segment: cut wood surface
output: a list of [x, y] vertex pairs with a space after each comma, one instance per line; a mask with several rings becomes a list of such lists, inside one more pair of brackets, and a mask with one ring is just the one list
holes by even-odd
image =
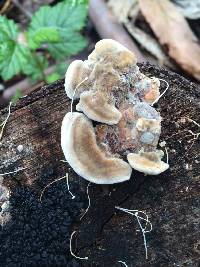
[[[160, 141], [166, 141], [166, 146], [169, 156], [170, 169], [158, 176], [145, 176], [134, 170], [130, 181], [106, 187], [90, 184], [89, 193], [91, 200], [91, 206], [88, 212], [80, 222], [80, 217], [87, 205], [86, 187], [88, 183], [72, 171], [67, 163], [61, 162], [64, 158], [60, 145], [60, 128], [63, 117], [70, 109], [70, 102], [64, 92], [63, 79], [35, 91], [18, 101], [11, 109], [11, 115], [0, 144], [0, 173], [10, 172], [20, 168], [27, 168], [16, 174], [9, 175], [4, 177], [4, 183], [11, 189], [11, 196], [15, 187], [31, 188], [39, 195], [46, 184], [69, 173], [70, 186], [80, 203], [80, 211], [77, 204], [74, 208], [80, 216], [76, 215], [70, 227], [70, 231], [78, 230], [72, 243], [75, 252], [82, 257], [86, 256], [90, 259], [81, 261], [72, 258], [69, 253], [69, 247], [63, 248], [62, 253], [64, 265], [49, 264], [48, 266], [123, 266], [117, 261], [123, 261], [129, 266], [147, 267], [145, 266], [159, 267], [178, 266], [197, 267], [200, 254], [199, 231], [199, 192], [198, 187], [200, 175], [200, 143], [190, 131], [194, 133], [199, 133], [200, 129], [191, 119], [199, 123], [200, 101], [200, 88], [194, 84], [174, 73], [145, 64], [140, 66], [142, 71], [149, 76], [155, 76], [165, 80], [169, 83], [170, 87], [166, 94], [162, 97], [157, 105], [163, 119], [161, 136]], [[137, 231], [139, 227], [135, 218], [115, 209], [115, 206], [146, 211], [153, 226], [152, 232], [147, 234], [148, 260], [145, 259], [145, 254], [142, 233]], [[1, 241], [0, 250], [10, 237], [15, 235], [14, 231]], [[6, 117], [7, 108], [0, 112], [1, 122]], [[69, 208], [74, 202], [70, 199], [67, 204]], [[161, 90], [165, 90], [165, 83], [161, 82]], [[22, 151], [17, 150], [19, 145], [24, 146]], [[65, 208], [60, 205], [60, 212]], [[41, 266], [46, 266], [43, 261]], [[48, 196], [44, 193], [44, 199]], [[40, 266], [35, 262], [34, 266]]]

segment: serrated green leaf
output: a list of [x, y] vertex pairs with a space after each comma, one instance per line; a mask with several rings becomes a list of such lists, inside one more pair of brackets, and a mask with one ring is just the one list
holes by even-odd
[[39, 55], [33, 54], [35, 55], [29, 54], [28, 57], [28, 62], [25, 66], [24, 64], [23, 70], [22, 70], [24, 74], [28, 75], [33, 81], [43, 80], [44, 79], [42, 71], [46, 69], [48, 66], [48, 62], [46, 58], [41, 55]]
[[36, 12], [32, 19], [28, 32], [29, 40], [34, 40], [37, 31], [41, 28], [43, 29], [43, 37], [46, 30], [53, 29], [55, 35], [56, 31], [58, 35], [55, 37], [60, 37], [58, 41], [49, 39], [48, 40], [44, 37], [44, 39], [40, 38], [40, 43], [47, 43], [47, 49], [49, 50], [53, 57], [58, 58], [75, 54], [81, 50], [85, 47], [87, 42], [83, 36], [81, 36], [80, 31], [85, 24], [87, 13], [87, 6], [85, 2], [80, 0], [76, 1], [66, 0], [52, 7], [46, 6], [40, 8], [38, 12]]
[[58, 80], [59, 78], [60, 80], [60, 76], [57, 72], [53, 72], [55, 73], [52, 73], [48, 75], [46, 80], [47, 80], [48, 83], [53, 83], [53, 82]]
[[69, 63], [67, 62], [60, 62], [62, 63], [57, 63], [55, 69], [55, 70], [60, 76], [62, 79], [64, 77], [67, 69], [69, 65]]
[[1, 35], [2, 33], [6, 35], [7, 38], [14, 40], [16, 40], [17, 37], [19, 33], [19, 31], [18, 27], [13, 20], [7, 19], [6, 17], [2, 16], [0, 16], [0, 31]]
[[17, 42], [17, 38], [19, 34], [19, 30], [17, 26], [13, 21], [6, 18], [7, 17], [0, 16], [0, 76], [5, 80], [7, 80], [11, 78], [15, 75], [19, 73], [27, 62], [27, 56], [28, 50], [24, 45], [20, 44]]
[[52, 56], [56, 59], [61, 59], [65, 56], [68, 56], [73, 55], [82, 50], [87, 44], [87, 40], [82, 36], [78, 33], [74, 34], [73, 33], [69, 41], [68, 41], [56, 44], [49, 44], [48, 49]]
[[29, 47], [34, 50], [40, 47], [42, 43], [57, 43], [61, 41], [62, 41], [62, 39], [57, 28], [56, 30], [56, 27], [51, 27], [45, 28], [47, 27], [42, 27], [35, 31], [34, 35], [30, 38], [29, 39]]
[[22, 71], [23, 65], [27, 63], [27, 59], [26, 56], [27, 52], [25, 47], [19, 44], [11, 44], [10, 47], [10, 49], [6, 51], [5, 58], [3, 62], [0, 62], [0, 65], [1, 75], [4, 80], [7, 80], [11, 78], [15, 75]]

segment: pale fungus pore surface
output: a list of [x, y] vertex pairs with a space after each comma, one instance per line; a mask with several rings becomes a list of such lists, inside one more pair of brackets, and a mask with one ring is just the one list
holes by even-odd
[[127, 157], [130, 164], [132, 168], [139, 171], [149, 175], [157, 175], [163, 172], [169, 168], [169, 165], [161, 160], [161, 159], [163, 155], [162, 151], [157, 150], [153, 152], [146, 152], [140, 151], [138, 154], [134, 153], [129, 153]]
[[137, 61], [135, 55], [125, 47], [116, 41], [115, 41], [111, 39], [103, 39], [97, 43], [94, 50], [88, 57], [89, 60], [96, 62], [96, 61], [107, 62], [111, 61], [114, 67], [125, 67], [130, 66], [134, 64], [136, 64]]
[[99, 184], [109, 184], [126, 181], [130, 178], [132, 170], [129, 164], [122, 160], [118, 158], [111, 157], [97, 145], [94, 129], [91, 122], [84, 114], [76, 112], [71, 113], [67, 113], [63, 120], [61, 132], [61, 145], [66, 159], [71, 166], [75, 171], [77, 173], [89, 181]]
[[75, 99], [80, 97], [81, 91], [82, 93], [85, 89], [85, 85], [82, 85], [81, 82], [85, 80], [88, 77], [90, 70], [89, 66], [81, 60], [76, 60], [72, 62], [68, 68], [65, 77], [65, 89], [67, 94], [70, 99], [74, 98]]
[[[159, 89], [160, 85], [160, 81], [155, 77], [148, 77], [140, 72], [135, 55], [125, 47], [114, 40], [108, 39], [104, 39], [96, 43], [95, 48], [85, 61], [77, 60], [73, 61], [68, 68], [65, 78], [65, 90], [69, 98], [78, 100], [76, 107], [77, 112], [72, 112], [66, 115], [63, 121], [61, 135], [61, 142], [63, 151], [66, 159], [73, 169], [81, 176], [89, 181], [99, 184], [109, 184], [121, 182], [130, 179], [131, 173], [131, 167], [136, 170], [151, 175], [156, 175], [166, 170], [170, 166], [161, 160], [162, 156], [157, 147], [161, 131], [161, 124], [162, 118], [153, 105], [160, 95]], [[93, 127], [92, 121], [99, 123]], [[127, 157], [128, 162], [124, 161]]]
[[110, 125], [117, 124], [121, 118], [121, 114], [115, 106], [111, 104], [109, 104], [106, 98], [103, 94], [97, 92], [93, 92], [87, 91], [88, 92], [83, 92], [80, 96], [80, 100], [76, 108], [78, 111], [82, 111], [87, 117], [95, 121], [105, 123]]

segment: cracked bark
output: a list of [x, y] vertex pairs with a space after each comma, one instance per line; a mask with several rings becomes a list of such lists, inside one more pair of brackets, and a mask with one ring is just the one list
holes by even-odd
[[[155, 76], [169, 81], [170, 88], [164, 97], [159, 101], [158, 108], [163, 118], [160, 142], [166, 140], [169, 154], [170, 170], [156, 177], [143, 175], [135, 171], [130, 181], [120, 184], [109, 186], [111, 195], [105, 195], [101, 186], [95, 185], [90, 186], [91, 207], [81, 222], [78, 217], [72, 228], [78, 231], [73, 244], [74, 250], [81, 256], [88, 256], [89, 260], [76, 263], [81, 266], [120, 266], [117, 261], [125, 261], [129, 267], [134, 266], [142, 267], [149, 266], [160, 267], [177, 266], [197, 267], [200, 253], [198, 242], [199, 220], [198, 214], [199, 210], [199, 198], [198, 185], [199, 181], [200, 143], [197, 139], [191, 149], [190, 137], [185, 138], [186, 130], [199, 131], [197, 126], [188, 121], [182, 122], [180, 117], [189, 117], [199, 123], [200, 101], [200, 87], [169, 71], [146, 64], [141, 66], [141, 71], [150, 76]], [[35, 91], [26, 97], [21, 99], [11, 110], [12, 114], [7, 125], [0, 147], [0, 173], [11, 171], [20, 167], [26, 167], [25, 171], [7, 177], [4, 181], [12, 189], [17, 184], [33, 187], [39, 194], [45, 185], [68, 172], [71, 184], [76, 185], [77, 191], [72, 193], [80, 195], [87, 208], [87, 201], [86, 190], [87, 182], [76, 175], [66, 163], [59, 162], [64, 158], [60, 146], [60, 129], [62, 118], [70, 109], [70, 103], [63, 90], [63, 81], [59, 81]], [[134, 209], [145, 210], [148, 214], [153, 225], [153, 231], [147, 235], [147, 240], [149, 259], [145, 261], [145, 252], [141, 233], [136, 231], [138, 227], [136, 220], [127, 214], [118, 212], [114, 207], [117, 205]], [[6, 108], [0, 112], [0, 119], [6, 117]], [[24, 145], [21, 153], [17, 151], [17, 145]]]

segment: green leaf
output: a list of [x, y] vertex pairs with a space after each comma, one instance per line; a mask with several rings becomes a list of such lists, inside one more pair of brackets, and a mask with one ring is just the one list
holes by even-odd
[[16, 40], [17, 37], [19, 33], [19, 31], [18, 27], [13, 20], [10, 20], [3, 16], [0, 16], [0, 34], [2, 34], [2, 33], [6, 35], [9, 39]]
[[[47, 48], [54, 58], [59, 58], [75, 54], [81, 50], [85, 47], [87, 43], [84, 37], [80, 34], [80, 30], [82, 29], [85, 24], [87, 13], [88, 7], [85, 0], [84, 1], [78, 0], [76, 1], [66, 0], [52, 7], [49, 6], [41, 7], [38, 12], [36, 12], [32, 19], [31, 23], [29, 27], [28, 34], [29, 42], [33, 42], [38, 45], [43, 43], [47, 44]], [[42, 28], [42, 34], [38, 38], [37, 32]], [[40, 41], [36, 41], [37, 37]]]
[[11, 78], [15, 75], [22, 71], [23, 66], [27, 63], [27, 58], [28, 50], [24, 45], [20, 44], [17, 42], [17, 38], [19, 34], [19, 30], [17, 26], [12, 20], [8, 20], [6, 17], [0, 16], [0, 76], [5, 80], [7, 80]]
[[57, 43], [61, 41], [62, 41], [62, 39], [60, 35], [58, 30], [54, 27], [48, 27], [50, 28], [42, 27], [44, 28], [40, 28], [34, 32], [34, 35], [29, 40], [29, 47], [34, 50], [40, 47], [42, 43]]
[[44, 79], [42, 71], [48, 67], [48, 62], [46, 58], [41, 55], [36, 55], [38, 54], [31, 55], [33, 54], [29, 53], [28, 58], [28, 62], [23, 68], [23, 73], [27, 75], [34, 81], [42, 80]]
[[[71, 35], [70, 41], [68, 41], [56, 44], [49, 44], [48, 49], [52, 56], [56, 59], [61, 59], [65, 57], [63, 56], [68, 56], [76, 54], [80, 51], [85, 47], [86, 47], [87, 43], [86, 39], [78, 33]], [[68, 36], [70, 36], [69, 33]]]
[[56, 71], [60, 76], [62, 79], [64, 77], [67, 69], [69, 65], [69, 63], [67, 62], [60, 62], [62, 63], [57, 63], [55, 69]]
[[46, 80], [47, 80], [48, 83], [53, 83], [53, 82], [58, 80], [59, 78], [60, 80], [60, 75], [56, 72], [53, 73], [48, 75]]
[[88, 5], [89, 1], [90, 0], [71, 0], [77, 4], [83, 4]]
[[27, 63], [27, 50], [23, 45], [15, 43], [14, 41], [7, 40], [2, 44], [0, 44], [0, 73], [1, 77], [5, 80], [7, 80], [11, 78], [15, 75], [22, 71], [23, 66]]

